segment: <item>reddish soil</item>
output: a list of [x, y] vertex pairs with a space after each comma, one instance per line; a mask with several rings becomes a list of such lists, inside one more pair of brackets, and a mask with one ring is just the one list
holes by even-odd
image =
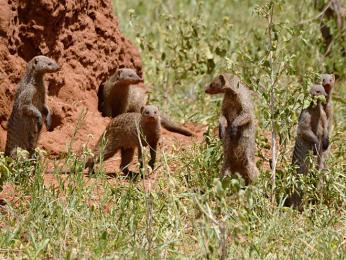
[[57, 154], [66, 151], [66, 145], [73, 135], [81, 111], [87, 111], [83, 124], [75, 137], [76, 142], [73, 148], [77, 149], [79, 144], [87, 141], [90, 135], [97, 137], [104, 129], [108, 121], [99, 114], [97, 107], [97, 91], [100, 84], [119, 67], [128, 67], [135, 68], [139, 75], [143, 75], [139, 54], [135, 47], [122, 35], [118, 28], [118, 22], [112, 11], [111, 0], [80, 0], [76, 1], [54, 0], [32, 0], [28, 1], [0, 0], [0, 149], [4, 150], [7, 120], [11, 111], [16, 87], [24, 71], [27, 62], [37, 55], [44, 55], [54, 58], [62, 68], [60, 72], [46, 76], [46, 81], [48, 97], [48, 104], [53, 114], [53, 124], [54, 130], [50, 132], [43, 132], [40, 139], [39, 145], [52, 154]]
[[[155, 189], [158, 177], [164, 173], [162, 170], [163, 162], [161, 159], [162, 152], [168, 153], [174, 148], [180, 151], [191, 148], [194, 143], [199, 143], [203, 141], [203, 134], [207, 128], [206, 126], [191, 124], [187, 124], [184, 126], [195, 132], [196, 136], [192, 138], [169, 132], [163, 129], [162, 132], [162, 137], [160, 141], [160, 146], [155, 168], [145, 179], [136, 178], [141, 186], [142, 185], [145, 190], [151, 190]], [[59, 183], [58, 178], [63, 180], [65, 185], [69, 184], [69, 172], [64, 172], [66, 169], [63, 159], [51, 160], [53, 159], [46, 159], [43, 163], [45, 166], [46, 172], [44, 176], [44, 184], [48, 187], [58, 187]], [[128, 185], [129, 182], [124, 175], [120, 175], [116, 176], [115, 173], [119, 173], [120, 159], [120, 155], [118, 152], [115, 156], [104, 162], [102, 166], [109, 177], [107, 182], [113, 185]], [[0, 213], [6, 213], [5, 207], [1, 208], [8, 202], [14, 205], [24, 197], [15, 190], [15, 186], [11, 184], [5, 184], [1, 193], [0, 191]], [[96, 205], [104, 191], [102, 181], [96, 178], [89, 178], [86, 169], [85, 172], [85, 182], [87, 186], [94, 185], [100, 188], [93, 189], [93, 197], [89, 203], [92, 205]], [[136, 155], [130, 167], [132, 170], [138, 172], [138, 168], [134, 165], [138, 162]], [[53, 173], [54, 168], [59, 174], [59, 167], [61, 171], [57, 178]], [[174, 172], [176, 165], [168, 165], [172, 172]], [[26, 196], [26, 200], [30, 200], [30, 197]], [[64, 199], [62, 195], [59, 199]]]
[[[49, 132], [44, 130], [40, 137], [39, 146], [49, 152], [44, 179], [46, 186], [57, 186], [58, 182], [55, 176], [51, 173], [55, 162], [64, 168], [62, 159], [53, 162], [53, 157], [61, 158], [67, 151], [70, 144], [75, 153], [79, 152], [83, 144], [92, 147], [105, 128], [110, 119], [102, 117], [98, 110], [98, 99], [97, 94], [99, 86], [118, 68], [127, 67], [136, 69], [137, 73], [142, 76], [142, 68], [139, 54], [135, 47], [124, 37], [119, 30], [117, 18], [113, 14], [111, 0], [81, 0], [75, 1], [67, 0], [0, 0], [0, 151], [4, 150], [6, 139], [7, 120], [11, 112], [16, 88], [25, 70], [26, 63], [37, 55], [45, 55], [55, 59], [62, 69], [57, 73], [46, 75], [48, 104], [53, 114], [53, 131]], [[186, 126], [197, 134], [195, 138], [186, 137], [163, 130], [160, 148], [164, 152], [170, 151], [175, 147], [179, 149], [185, 149], [193, 143], [202, 139], [204, 127], [191, 124]], [[13, 185], [6, 184], [0, 196], [0, 206], [4, 199], [15, 204], [19, 197]], [[120, 156], [116, 155], [104, 164], [106, 172], [118, 172]], [[151, 189], [158, 174], [156, 169], [150, 176], [142, 182], [146, 189]], [[95, 182], [95, 178], [86, 178], [88, 185]], [[60, 174], [61, 178], [68, 180], [68, 174]], [[119, 178], [111, 178], [109, 182], [119, 182]], [[159, 157], [156, 164], [160, 168], [161, 163]], [[138, 161], [135, 157], [133, 164]], [[101, 194], [95, 194], [96, 198]]]

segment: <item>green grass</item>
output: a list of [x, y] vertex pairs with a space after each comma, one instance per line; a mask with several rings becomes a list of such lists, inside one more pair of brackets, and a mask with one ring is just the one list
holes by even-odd
[[[55, 185], [44, 185], [45, 160], [36, 164], [23, 160], [12, 162], [1, 157], [0, 168], [5, 180], [5, 188], [12, 187], [15, 198], [0, 208], [0, 257], [11, 258], [197, 258], [220, 259], [223, 249], [228, 258], [296, 258], [341, 259], [346, 257], [346, 215], [345, 209], [346, 195], [345, 124], [346, 108], [344, 99], [346, 92], [342, 79], [338, 81], [334, 97], [335, 121], [327, 170], [321, 173], [313, 171], [304, 179], [303, 188], [305, 192], [304, 212], [300, 212], [281, 205], [286, 190], [294, 188], [296, 181], [289, 166], [298, 114], [304, 104], [306, 89], [319, 73], [330, 70], [334, 66], [341, 79], [346, 76], [341, 65], [344, 60], [335, 49], [330, 57], [323, 57], [323, 47], [317, 21], [297, 26], [298, 22], [317, 15], [309, 1], [284, 1], [274, 10], [278, 39], [274, 57], [276, 66], [282, 62], [288, 67], [278, 81], [277, 90], [278, 102], [276, 115], [280, 144], [276, 189], [272, 192], [270, 172], [267, 166], [270, 143], [267, 139], [270, 132], [267, 85], [269, 80], [265, 61], [267, 50], [266, 20], [255, 13], [256, 4], [262, 6], [264, 1], [247, 0], [193, 1], [167, 1], [113, 0], [122, 30], [141, 50], [146, 82], [154, 87], [150, 100], [176, 120], [207, 124], [212, 128], [217, 124], [221, 98], [206, 96], [203, 89], [213, 76], [226, 71], [238, 74], [254, 91], [258, 129], [257, 140], [261, 177], [255, 185], [246, 188], [237, 180], [227, 180], [222, 183], [217, 178], [222, 160], [221, 142], [210, 133], [205, 135], [205, 140], [186, 149], [178, 146], [169, 153], [162, 148], [157, 181], [152, 191], [145, 190], [142, 179], [135, 182], [124, 181], [121, 176], [110, 179], [101, 171], [91, 178], [85, 178], [81, 172], [85, 161], [72, 155], [66, 158], [66, 165], [73, 173], [69, 175], [54, 174]], [[275, 196], [275, 203], [270, 199]], [[316, 203], [310, 204], [312, 198]]]

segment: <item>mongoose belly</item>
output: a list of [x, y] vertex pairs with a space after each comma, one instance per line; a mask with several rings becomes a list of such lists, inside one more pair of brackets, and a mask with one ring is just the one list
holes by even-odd
[[249, 160], [254, 160], [255, 156], [254, 151], [255, 153], [255, 141], [253, 137], [246, 132], [248, 131], [244, 131], [243, 133], [238, 136], [234, 138], [228, 135], [225, 139], [224, 142], [224, 150], [227, 155], [228, 159], [233, 162], [230, 166], [235, 169], [241, 168], [248, 163]]
[[298, 166], [301, 166], [306, 163], [305, 162], [310, 150], [311, 152], [313, 149], [312, 145], [306, 142], [299, 136], [297, 136], [295, 144], [292, 159], [292, 163]]
[[5, 151], [5, 155], [8, 156], [13, 155], [13, 153], [17, 147], [27, 150], [31, 152], [34, 150], [37, 144], [39, 132], [40, 129], [37, 128], [37, 124], [33, 118], [25, 118], [21, 117], [17, 114], [12, 116], [8, 123], [8, 129], [6, 145]]

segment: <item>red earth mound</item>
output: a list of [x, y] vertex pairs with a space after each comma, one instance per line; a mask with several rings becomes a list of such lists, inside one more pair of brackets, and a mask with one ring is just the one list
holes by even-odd
[[139, 54], [135, 47], [120, 33], [117, 18], [113, 16], [111, 0], [0, 0], [0, 147], [3, 152], [5, 143], [7, 120], [12, 108], [16, 86], [20, 80], [25, 68], [25, 64], [35, 56], [41, 54], [55, 59], [61, 67], [61, 71], [55, 74], [47, 75], [45, 79], [48, 91], [48, 104], [53, 114], [53, 132], [42, 132], [39, 145], [54, 155], [66, 151], [66, 146], [73, 136], [82, 113], [87, 112], [74, 139], [73, 149], [78, 150], [81, 143], [86, 143], [92, 134], [96, 138], [102, 133], [109, 119], [103, 118], [97, 110], [97, 91], [100, 84], [104, 81], [119, 67], [126, 67], [135, 68], [139, 75], [143, 75]]

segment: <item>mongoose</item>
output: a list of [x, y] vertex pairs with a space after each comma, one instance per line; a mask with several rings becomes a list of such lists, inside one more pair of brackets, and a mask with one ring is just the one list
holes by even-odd
[[322, 79], [322, 85], [327, 95], [327, 100], [326, 104], [323, 105], [328, 121], [328, 122], [329, 136], [330, 134], [332, 124], [333, 114], [332, 94], [332, 93], [335, 83], [335, 75], [331, 74], [323, 74], [321, 75]]
[[[323, 104], [323, 108], [327, 118], [328, 128], [328, 138], [329, 140], [331, 134], [332, 128], [333, 114], [332, 93], [335, 83], [335, 76], [332, 74], [323, 74], [321, 75], [322, 79], [322, 85], [327, 95], [326, 102], [327, 103]], [[325, 167], [324, 162], [327, 156], [327, 150], [321, 150], [319, 156], [319, 169], [323, 169]]]
[[[134, 71], [131, 69], [120, 69], [123, 73], [123, 74], [118, 70], [106, 83], [103, 89], [103, 103], [104, 101], [102, 112], [103, 110], [102, 116], [108, 116], [115, 117], [123, 113], [128, 112], [135, 112], [139, 113], [142, 107], [147, 104], [148, 97], [148, 93], [147, 89], [143, 86], [134, 85], [142, 81], [129, 83], [129, 80], [126, 79], [127, 85], [116, 83], [118, 84], [113, 83], [121, 78], [123, 83], [124, 78], [128, 78], [129, 75], [133, 75]], [[167, 116], [161, 114], [161, 125], [169, 131], [181, 134], [187, 136], [193, 136], [193, 133], [171, 121]]]
[[156, 151], [160, 136], [160, 119], [158, 107], [152, 105], [148, 105], [141, 108], [141, 113], [131, 112], [133, 113], [124, 113], [114, 118], [109, 124], [103, 134], [99, 139], [94, 150], [94, 157], [89, 159], [85, 166], [89, 168], [89, 172], [93, 170], [94, 164], [100, 156], [100, 146], [104, 139], [106, 142], [103, 157], [106, 160], [115, 154], [119, 149], [121, 152], [121, 161], [120, 168], [126, 175], [128, 172], [128, 164], [132, 161], [135, 149], [136, 147], [138, 150], [138, 158], [141, 168], [143, 167], [142, 156], [142, 146], [146, 146], [149, 145], [151, 158], [148, 164], [153, 170], [156, 158]]
[[255, 163], [255, 152], [256, 148], [255, 139], [255, 132], [254, 111], [250, 92], [246, 86], [241, 83], [240, 79], [236, 76], [225, 73], [218, 76], [206, 87], [205, 92], [209, 94], [214, 94], [223, 93], [224, 95], [219, 123], [220, 131], [220, 136], [223, 140], [223, 155], [224, 153], [223, 165], [220, 176], [222, 178], [230, 172], [233, 174], [238, 173], [245, 179], [246, 184], [249, 184], [255, 181], [259, 175], [259, 172]]
[[44, 115], [47, 129], [50, 129], [51, 125], [51, 115], [48, 107], [46, 104], [46, 92], [43, 77], [45, 73], [55, 72], [59, 70], [59, 65], [52, 59], [42, 55], [34, 57], [27, 65], [25, 73], [17, 88], [13, 108], [8, 123], [7, 140], [5, 150], [5, 155], [15, 157], [16, 153], [16, 148], [19, 147], [28, 151], [32, 154], [37, 145], [38, 140], [42, 126], [42, 115]]
[[128, 105], [126, 111], [127, 112], [137, 112], [139, 113], [141, 108], [147, 104], [148, 100], [148, 95], [149, 91], [147, 87], [146, 86], [137, 84], [138, 85], [131, 85], [129, 91], [127, 101], [128, 99]]
[[116, 71], [106, 82], [103, 87], [101, 95], [102, 95], [102, 100], [103, 104], [101, 106], [103, 116], [114, 117], [125, 112], [127, 108], [128, 104], [128, 99], [126, 98], [129, 94], [129, 88], [131, 84], [136, 84], [143, 81], [137, 74], [134, 69], [125, 68], [121, 68]]
[[[339, 33], [340, 42], [344, 42], [344, 36], [342, 33], [345, 27], [346, 12], [346, 8], [343, 6], [342, 1], [338, 0], [333, 0], [325, 1], [315, 0], [315, 7], [322, 11], [319, 16], [320, 20], [320, 30], [326, 46], [325, 56], [329, 55], [331, 51], [333, 40], [335, 40], [337, 35], [335, 35]], [[333, 19], [337, 28], [331, 28], [331, 23]], [[341, 49], [343, 57], [345, 54], [345, 50], [343, 46]]]
[[313, 85], [310, 89], [310, 94], [314, 100], [309, 106], [308, 108], [302, 110], [299, 118], [297, 130], [297, 135], [294, 148], [292, 159], [292, 164], [297, 165], [299, 173], [306, 173], [309, 169], [306, 161], [308, 154], [312, 151], [313, 153], [318, 155], [318, 168], [323, 164], [321, 156], [322, 152], [326, 150], [329, 145], [328, 122], [327, 117], [322, 104], [318, 97], [327, 97], [327, 94], [322, 85]]
[[[298, 166], [297, 173], [300, 174], [306, 174], [310, 168], [307, 161], [306, 161], [310, 152], [317, 154], [318, 159], [317, 162], [317, 168], [320, 169], [323, 167], [323, 152], [329, 147], [328, 130], [328, 124], [327, 117], [320, 100], [319, 99], [320, 96], [328, 97], [322, 85], [313, 85], [310, 89], [310, 94], [314, 100], [311, 103], [308, 108], [302, 110], [299, 118], [297, 130], [297, 135], [292, 158], [292, 164]], [[299, 189], [288, 197], [285, 202], [285, 206], [293, 206], [297, 208], [301, 206], [302, 193]]]

